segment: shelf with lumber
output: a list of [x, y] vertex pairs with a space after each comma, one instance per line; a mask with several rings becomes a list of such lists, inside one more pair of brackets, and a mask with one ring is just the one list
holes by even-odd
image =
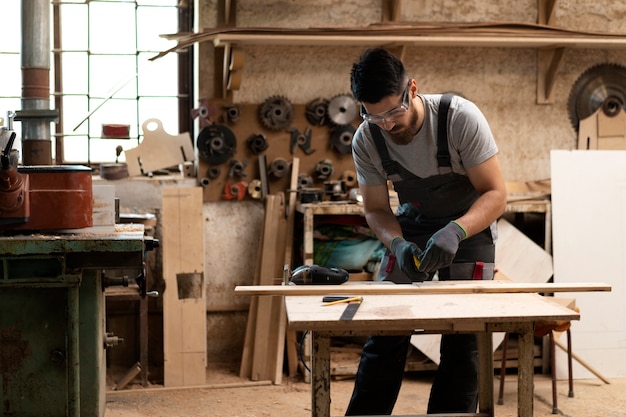
[[365, 27], [309, 28], [300, 29], [259, 27], [227, 27], [207, 29], [198, 33], [165, 36], [177, 40], [178, 45], [162, 54], [186, 47], [196, 43], [210, 41], [217, 47], [244, 45], [259, 45], [364, 46], [399, 46], [403, 45], [449, 47], [511, 47], [534, 48], [555, 48], [560, 47], [585, 48], [626, 49], [626, 34], [577, 31], [539, 24], [504, 22], [484, 23], [382, 23], [369, 25]]
[[469, 23], [410, 23], [384, 22], [361, 27], [327, 28], [306, 28], [302, 29], [257, 27], [224, 27], [207, 29], [198, 33], [169, 35], [165, 37], [177, 40], [178, 45], [157, 55], [153, 59], [200, 42], [211, 42], [220, 52], [222, 61], [223, 95], [239, 87], [240, 82], [233, 79], [240, 73], [233, 66], [238, 47], [247, 45], [324, 46], [379, 46], [391, 48], [411, 46], [432, 47], [470, 47], [537, 48], [538, 58], [537, 103], [552, 103], [554, 84], [565, 49], [569, 48], [606, 49], [626, 49], [626, 34], [578, 31], [561, 28], [541, 23], [491, 22]]

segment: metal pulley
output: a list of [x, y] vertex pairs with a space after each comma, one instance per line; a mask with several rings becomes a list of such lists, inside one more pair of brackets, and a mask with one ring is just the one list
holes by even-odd
[[351, 170], [347, 170], [343, 172], [341, 176], [341, 180], [344, 182], [345, 186], [349, 188], [354, 187], [358, 185], [357, 181], [356, 172]]
[[215, 124], [211, 124], [203, 128], [199, 133], [196, 144], [198, 151], [199, 157], [210, 164], [217, 165], [221, 164], [229, 160], [234, 155], [236, 148], [236, 139], [234, 133], [227, 126]]
[[339, 125], [332, 128], [331, 141], [331, 147], [337, 150], [341, 154], [343, 155], [351, 153], [351, 147], [352, 141], [355, 131], [354, 127], [351, 125]]
[[320, 98], [318, 98], [313, 100], [306, 105], [305, 115], [307, 119], [312, 125], [317, 126], [322, 126], [328, 124], [328, 108], [329, 100]]
[[232, 183], [229, 181], [227, 181], [224, 188], [223, 198], [227, 200], [234, 200], [232, 199], [242, 200], [245, 196], [247, 188], [247, 184], [242, 181], [236, 183]]
[[261, 153], [266, 150], [269, 146], [268, 142], [265, 135], [261, 134], [252, 134], [247, 140], [247, 144], [252, 153], [257, 154], [257, 155]]
[[202, 98], [204, 99], [199, 99], [199, 107], [192, 109], [191, 113], [192, 119], [199, 118], [200, 127], [203, 128], [210, 125], [212, 117], [215, 115], [215, 110], [214, 106], [209, 107], [207, 98]]
[[345, 199], [346, 193], [346, 187], [344, 181], [324, 181], [324, 189], [325, 193], [331, 200], [336, 201]]
[[278, 157], [276, 158], [270, 163], [269, 170], [270, 175], [274, 178], [282, 178], [286, 176], [289, 171], [289, 163], [286, 159]]
[[602, 109], [605, 115], [609, 117], [617, 116], [626, 105], [626, 67], [618, 64], [606, 63], [591, 67], [582, 73], [576, 81], [571, 91], [568, 101], [568, 109], [570, 120], [575, 130], [578, 131], [580, 121], [587, 118], [595, 113], [598, 109]]
[[334, 172], [334, 168], [331, 160], [325, 159], [320, 161], [316, 164], [315, 171], [318, 180], [325, 180], [329, 178]]
[[342, 95], [337, 95], [331, 99], [328, 105], [328, 117], [331, 122], [336, 125], [346, 125], [352, 123], [358, 115], [358, 107], [357, 103], [351, 95], [344, 94]]
[[261, 199], [262, 195], [262, 184], [260, 180], [256, 179], [249, 183], [247, 189], [249, 194], [251, 198], [256, 199]]
[[259, 107], [258, 113], [261, 124], [270, 130], [276, 131], [288, 129], [293, 119], [294, 113], [292, 103], [285, 97], [281, 96], [271, 96], [262, 103]]
[[240, 161], [234, 160], [230, 160], [231, 167], [229, 171], [229, 177], [234, 178], [241, 178], [246, 176], [245, 169], [247, 165], [247, 160]]
[[221, 173], [221, 171], [220, 167], [216, 166], [210, 166], [207, 171], [207, 175], [209, 179], [215, 179], [219, 177]]
[[225, 111], [224, 118], [230, 123], [234, 124], [238, 122], [239, 122], [240, 118], [241, 111], [239, 107], [239, 106], [233, 104], [231, 105], [226, 105], [225, 107]]
[[311, 148], [312, 135], [312, 131], [308, 126], [302, 134], [298, 129], [294, 128], [288, 129], [291, 134], [290, 150], [293, 155], [297, 147], [300, 147], [307, 156], [315, 152], [315, 150]]
[[307, 189], [312, 187], [314, 183], [313, 179], [310, 175], [306, 174], [299, 174], [298, 179], [298, 189]]

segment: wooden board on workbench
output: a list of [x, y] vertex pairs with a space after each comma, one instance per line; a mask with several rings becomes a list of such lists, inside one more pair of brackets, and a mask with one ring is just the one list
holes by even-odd
[[[223, 102], [215, 101], [208, 104], [217, 114], [214, 118], [216, 123], [226, 126], [234, 133], [237, 142], [236, 151], [232, 159], [242, 163], [246, 160], [245, 177], [241, 180], [246, 183], [260, 178], [258, 158], [248, 147], [247, 141], [250, 136], [261, 134], [265, 135], [269, 147], [261, 154], [265, 155], [268, 167], [277, 158], [284, 158], [289, 164], [295, 156], [300, 160], [300, 174], [307, 174], [316, 180], [315, 167], [319, 161], [327, 159], [332, 161], [334, 172], [328, 180], [339, 181], [344, 173], [354, 174], [354, 164], [350, 153], [342, 154], [330, 146], [330, 140], [332, 133], [332, 126], [314, 126], [309, 123], [305, 115], [306, 106], [302, 104], [293, 104], [294, 116], [291, 126], [304, 133], [307, 128], [311, 128], [311, 148], [316, 151], [308, 155], [300, 148], [296, 147], [295, 153], [291, 154], [291, 134], [288, 130], [272, 131], [267, 129], [260, 123], [258, 115], [259, 104], [236, 104], [240, 111], [239, 121], [235, 123], [227, 123], [224, 115], [227, 107], [234, 104]], [[240, 180], [229, 178], [230, 160], [217, 166], [220, 170], [219, 178], [211, 179], [209, 185], [203, 188], [203, 198], [205, 202], [223, 200], [224, 188], [228, 182], [235, 183]], [[279, 179], [268, 176], [269, 182], [269, 193], [285, 192], [289, 188], [290, 182], [290, 176], [288, 172], [285, 176]], [[199, 157], [198, 170], [198, 178], [208, 177], [208, 172], [211, 164]], [[314, 188], [324, 188], [324, 180], [314, 182]], [[359, 119], [354, 121], [354, 128], [358, 126]], [[246, 193], [245, 199], [252, 198]], [[197, 144], [197, 137], [192, 139]]]
[[265, 285], [253, 286], [236, 286], [235, 295], [272, 295], [295, 296], [322, 295], [390, 295], [445, 294], [533, 293], [572, 292], [602, 292], [611, 291], [611, 285], [600, 282], [544, 283], [528, 283], [493, 280], [494, 281], [429, 281], [418, 283], [399, 285], [375, 281], [370, 283], [347, 283], [340, 285], [307, 285], [269, 286]]

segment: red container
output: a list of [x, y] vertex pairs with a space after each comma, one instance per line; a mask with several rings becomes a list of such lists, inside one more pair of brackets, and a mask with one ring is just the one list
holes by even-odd
[[18, 166], [18, 172], [21, 176], [26, 187], [26, 198], [22, 222], [7, 224], [8, 218], [2, 221], [2, 217], [13, 216], [14, 221], [20, 217], [10, 213], [0, 213], [0, 229], [7, 230], [35, 230], [68, 229], [91, 227], [93, 223], [92, 214], [93, 209], [92, 170], [84, 166]]

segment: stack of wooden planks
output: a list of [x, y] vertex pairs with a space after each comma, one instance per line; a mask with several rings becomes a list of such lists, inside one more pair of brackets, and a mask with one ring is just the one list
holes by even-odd
[[[295, 335], [286, 331], [286, 316], [283, 296], [253, 296], [251, 300], [239, 376], [256, 381], [270, 380], [275, 384], [280, 384], [282, 380], [285, 349], [287, 347], [290, 375], [294, 374], [296, 370]], [[265, 217], [261, 236], [253, 285], [281, 285], [284, 281], [276, 278], [284, 276], [285, 268], [291, 269], [295, 207], [297, 194], [292, 191], [286, 201], [284, 192], [265, 196]], [[299, 158], [294, 158], [291, 165], [291, 190], [296, 190], [299, 170]]]

